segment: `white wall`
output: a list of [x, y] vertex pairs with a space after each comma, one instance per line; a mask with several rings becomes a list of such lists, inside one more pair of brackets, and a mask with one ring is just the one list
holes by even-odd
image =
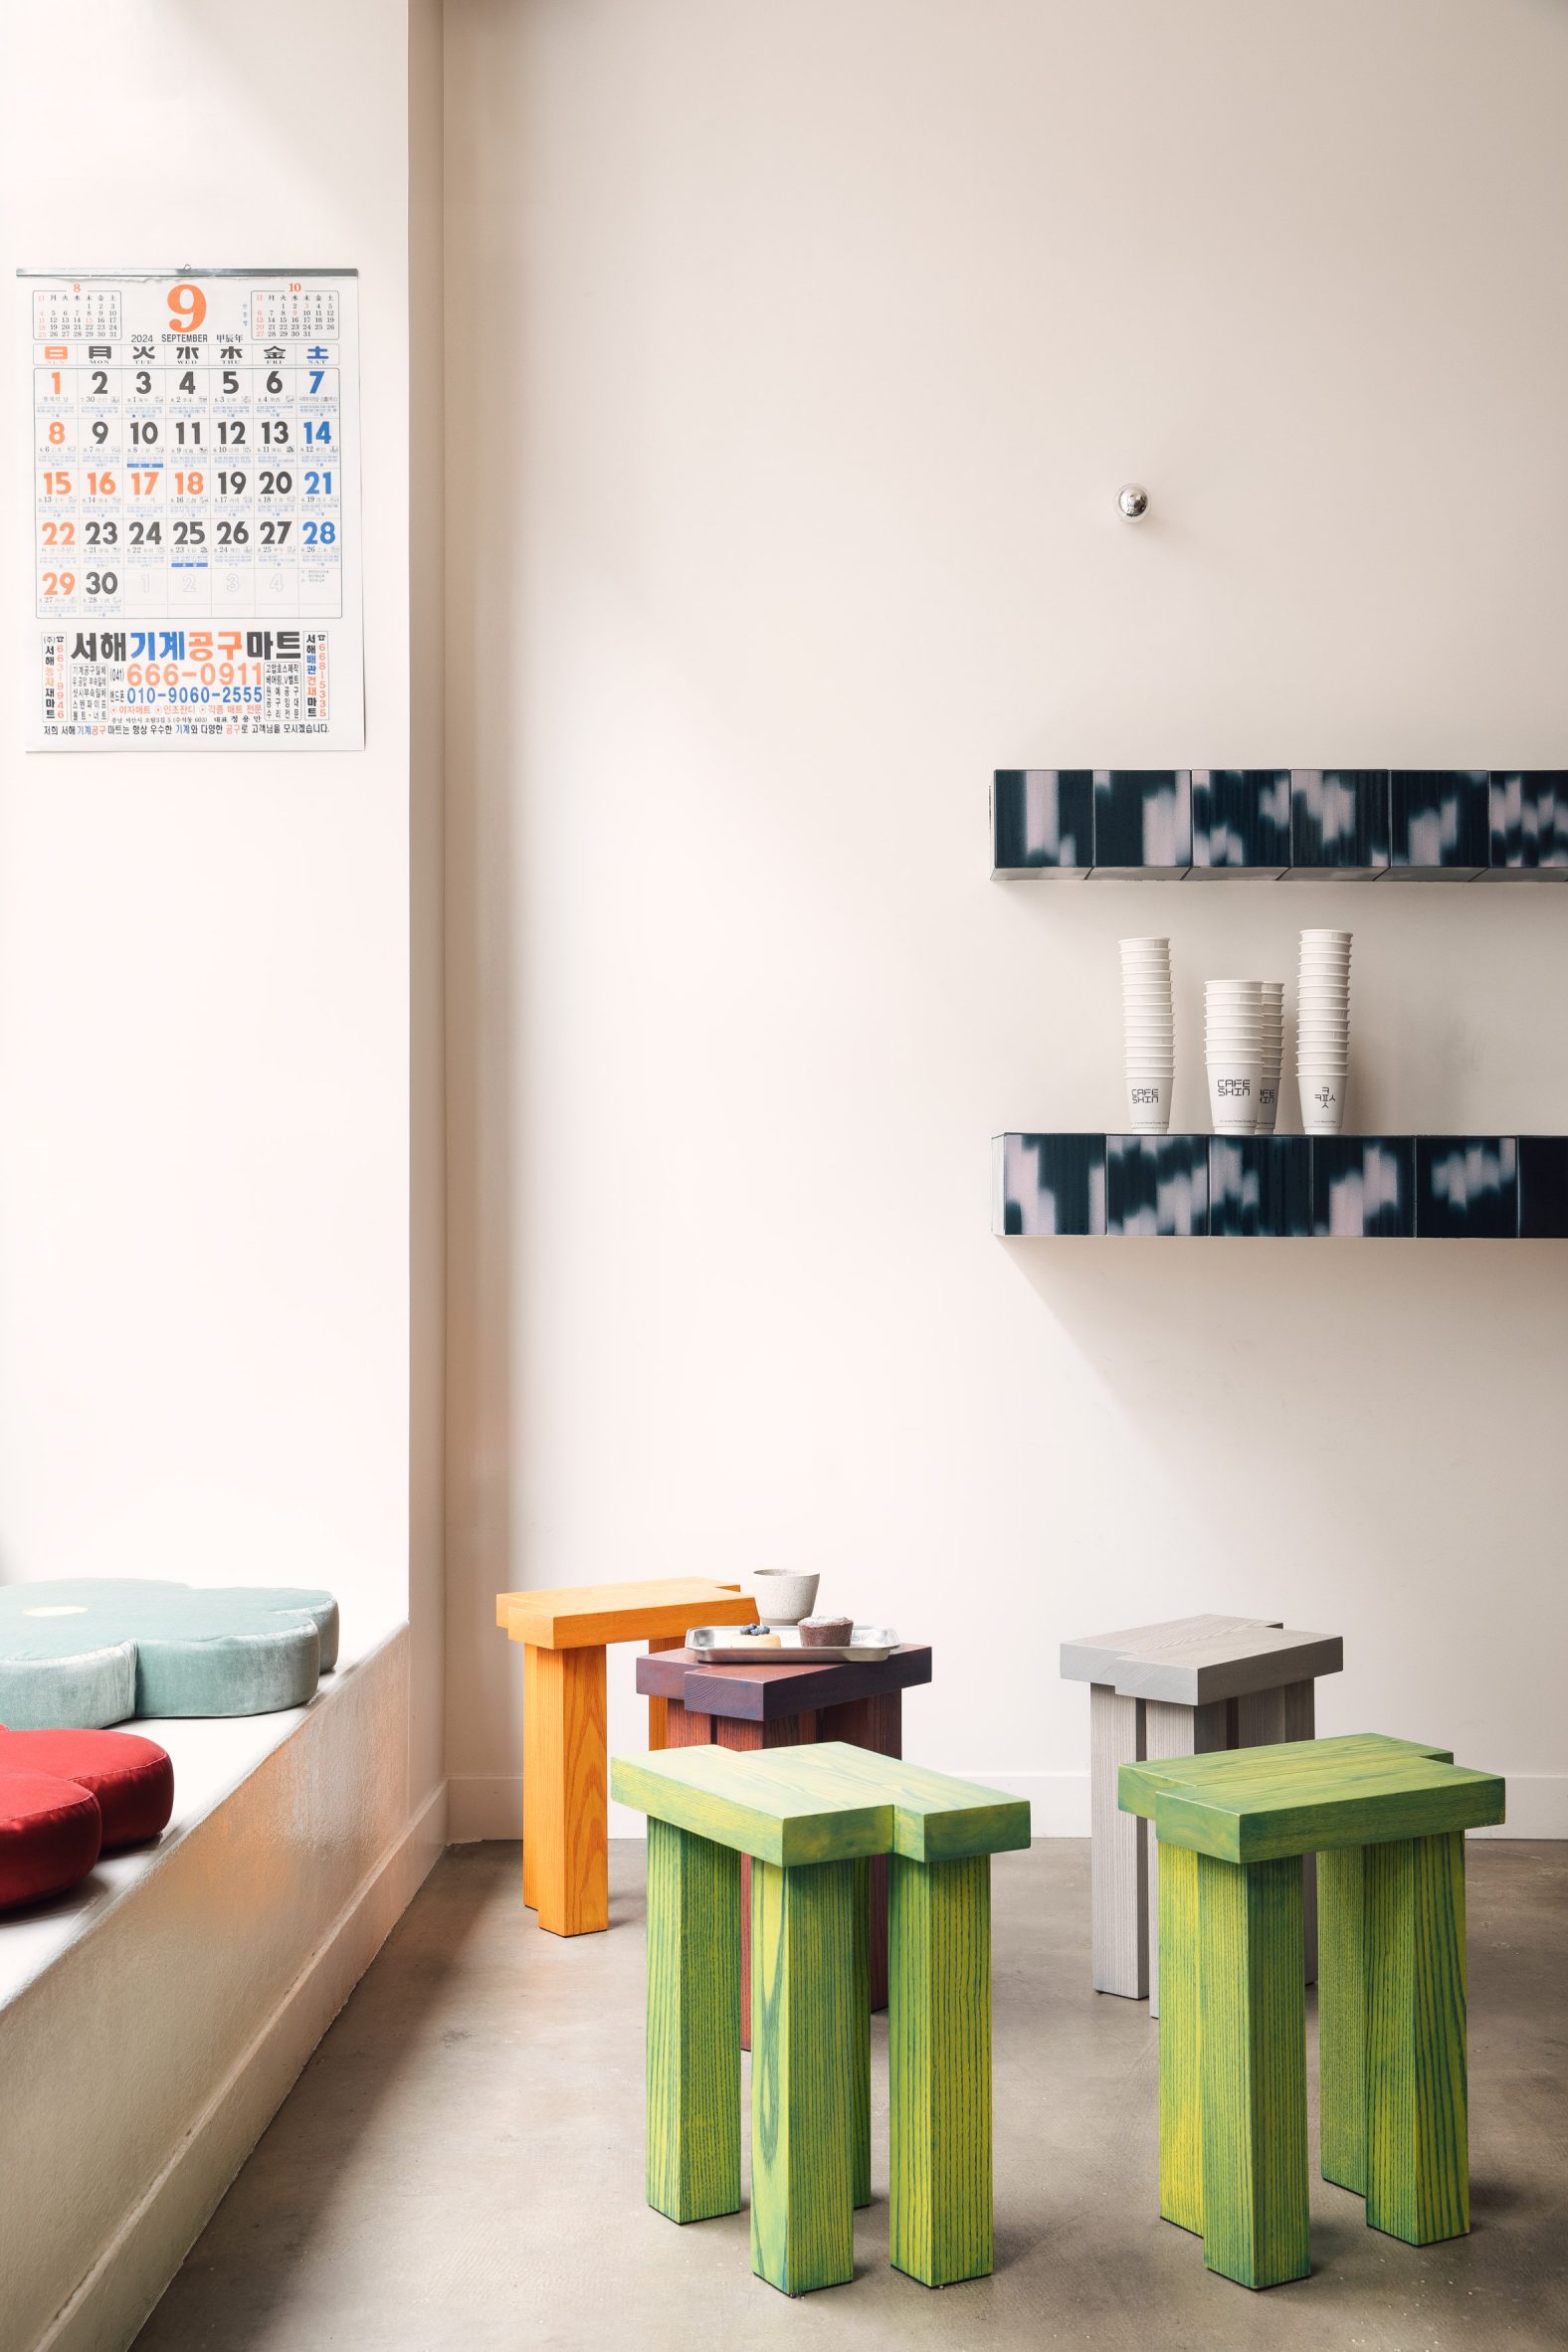
[[[1084, 1693], [1055, 1679], [1062, 1636], [1207, 1607], [1252, 1609], [1347, 1637], [1322, 1722], [1434, 1737], [1514, 1777], [1518, 1825], [1568, 1830], [1559, 1456], [1568, 1410], [1561, 1246], [1114, 1248], [1001, 1245], [988, 1234], [988, 1136], [1004, 1126], [1103, 1126], [1119, 1117], [1114, 937], [1169, 929], [1185, 1015], [1179, 1120], [1199, 1123], [1199, 977], [1288, 967], [1298, 923], [1349, 922], [1358, 931], [1356, 1124], [1511, 1131], [1568, 1127], [1568, 899], [1549, 891], [994, 885], [987, 878], [987, 779], [998, 763], [1558, 763], [1563, 759], [1567, 314], [1552, 294], [1568, 198], [1568, 15], [1533, 0], [1101, 0], [449, 1], [447, 45], [449, 414], [450, 1720], [460, 1828], [515, 1824], [519, 1678], [491, 1620], [497, 1586], [786, 1563], [821, 1567], [826, 1597], [939, 1644], [938, 1684], [905, 1712], [912, 1750], [1028, 1788], [1045, 1829], [1083, 1828]], [[1151, 519], [1129, 530], [1113, 503], [1128, 475], [1151, 486]], [[620, 1661], [611, 1740], [642, 1737]]]
[[[406, 1615], [409, 1541], [409, 270], [408, 54], [404, 0], [270, 8], [265, 40], [308, 75], [263, 65], [256, 22], [174, 0], [77, 0], [68, 47], [94, 67], [67, 75], [58, 10], [7, 13], [3, 182], [8, 346], [0, 434], [17, 451], [27, 383], [13, 310], [15, 265], [356, 265], [360, 274], [366, 620], [366, 749], [339, 755], [26, 756], [19, 748], [31, 676], [14, 633], [0, 678], [0, 1579], [89, 1572], [327, 1584], [339, 1594], [348, 1646]], [[30, 528], [28, 469], [10, 464], [4, 493], [11, 528], [8, 613], [21, 628]]]

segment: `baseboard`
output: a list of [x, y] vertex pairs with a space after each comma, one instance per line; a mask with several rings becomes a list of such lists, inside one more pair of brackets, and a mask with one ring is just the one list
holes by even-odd
[[[1037, 1838], [1088, 1837], [1089, 1825], [1088, 1773], [1022, 1773], [982, 1768], [952, 1767], [961, 1775], [1031, 1802], [1033, 1835]], [[519, 1839], [522, 1809], [521, 1777], [474, 1777], [454, 1778], [450, 1783], [450, 1841], [460, 1843]], [[1487, 1838], [1568, 1840], [1568, 1775], [1519, 1775], [1508, 1777], [1508, 1819], [1505, 1825], [1473, 1834]], [[609, 1808], [609, 1836], [633, 1838], [644, 1836], [644, 1816], [612, 1803]]]
[[122, 2352], [130, 2345], [333, 2020], [447, 1844], [448, 1791], [442, 1783], [351, 1896], [274, 2011], [210, 2097], [175, 2153], [126, 2216], [73, 2295], [36, 2345], [35, 2352]]

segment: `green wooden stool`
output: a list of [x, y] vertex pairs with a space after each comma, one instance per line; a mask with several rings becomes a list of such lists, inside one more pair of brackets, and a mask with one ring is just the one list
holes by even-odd
[[1446, 1751], [1369, 1734], [1121, 1767], [1120, 1806], [1151, 1821], [1158, 1837], [1162, 2015], [1160, 2023], [1160, 2213], [1203, 2237], [1207, 2266], [1255, 2288], [1306, 2275], [1309, 2265], [1302, 1927], [1302, 1856], [1319, 1855], [1319, 2056], [1323, 2177], [1364, 2194], [1368, 2225], [1420, 2245], [1469, 2230], [1464, 1876], [1464, 1831], [1504, 1819], [1503, 1781], [1454, 1765]]
[[749, 1753], [698, 1747], [613, 1760], [612, 1794], [648, 1814], [648, 2199], [678, 2222], [739, 2210], [739, 1854], [752, 1857], [752, 2268], [789, 2294], [847, 2281], [853, 2274], [853, 2207], [870, 2203], [869, 1857], [889, 1855], [890, 2240], [893, 2264], [934, 2286], [991, 2269], [991, 2139], [989, 1853], [1029, 1843], [1028, 1805], [841, 1742]]

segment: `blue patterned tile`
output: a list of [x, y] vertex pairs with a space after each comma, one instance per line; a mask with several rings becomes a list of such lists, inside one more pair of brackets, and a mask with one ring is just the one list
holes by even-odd
[[1190, 770], [1094, 771], [1094, 871], [1110, 879], [1167, 877], [1185, 874], [1192, 865], [1192, 819]]
[[1519, 1226], [1518, 1147], [1515, 1138], [1425, 1136], [1417, 1137], [1416, 1229], [1418, 1236], [1430, 1238], [1516, 1238]]
[[1191, 770], [1193, 877], [1207, 879], [1237, 874], [1257, 879], [1281, 877], [1290, 864], [1291, 795], [1289, 770]]
[[1106, 1233], [1116, 1237], [1203, 1237], [1209, 1231], [1209, 1138], [1204, 1135], [1141, 1136], [1113, 1135], [1106, 1136]]
[[1345, 1136], [1311, 1138], [1313, 1234], [1322, 1238], [1408, 1238], [1414, 1236], [1414, 1137]]
[[1490, 860], [1490, 783], [1487, 771], [1394, 771], [1390, 778], [1391, 826], [1391, 873], [1392, 877], [1470, 880], [1484, 872]]
[[1490, 835], [1489, 878], [1522, 877], [1568, 882], [1568, 771], [1491, 771], [1489, 781]]
[[1093, 809], [1093, 771], [1025, 770], [995, 770], [993, 794], [993, 850], [995, 871], [1000, 874], [1083, 877], [1092, 863]]
[[1568, 1239], [1568, 1136], [1519, 1137], [1519, 1238]]
[[1329, 771], [1291, 770], [1291, 871], [1333, 868], [1346, 878], [1381, 874], [1389, 865], [1389, 783], [1387, 770], [1351, 770]]
[[1304, 1136], [1234, 1138], [1211, 1136], [1209, 1143], [1210, 1183], [1210, 1235], [1221, 1238], [1305, 1238], [1312, 1234], [1311, 1169], [1311, 1139]]
[[1106, 1152], [1103, 1134], [1038, 1134], [1008, 1133], [995, 1138], [996, 1200], [993, 1231], [1012, 1236], [1104, 1235], [1106, 1228]]

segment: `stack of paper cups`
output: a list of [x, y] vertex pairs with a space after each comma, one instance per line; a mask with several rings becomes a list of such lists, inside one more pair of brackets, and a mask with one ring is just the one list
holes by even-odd
[[1347, 931], [1315, 929], [1300, 932], [1297, 1016], [1297, 1074], [1304, 1132], [1326, 1135], [1341, 1131], [1347, 1087], [1349, 1032], [1348, 1007], [1352, 934]]
[[1125, 1070], [1130, 1131], [1165, 1134], [1169, 1129], [1174, 1063], [1174, 1027], [1168, 938], [1127, 938], [1120, 941], [1123, 1006]]
[[1250, 1136], [1257, 1131], [1267, 1037], [1263, 981], [1242, 979], [1221, 979], [1205, 983], [1205, 1049], [1214, 1130], [1221, 1135]]
[[1263, 1065], [1256, 1131], [1259, 1135], [1271, 1135], [1275, 1131], [1282, 1061], [1283, 1003], [1284, 982], [1266, 980], [1261, 983], [1263, 1014]]

